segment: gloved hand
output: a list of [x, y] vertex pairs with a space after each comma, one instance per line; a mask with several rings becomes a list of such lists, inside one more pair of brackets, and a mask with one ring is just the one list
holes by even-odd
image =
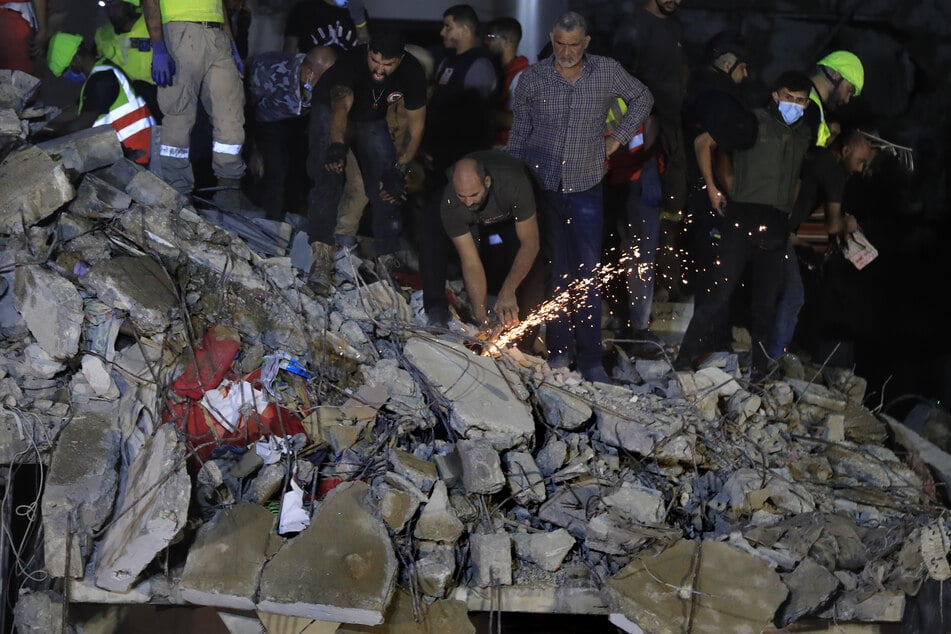
[[327, 171], [338, 173], [343, 173], [346, 163], [348, 147], [343, 143], [332, 143], [326, 151], [324, 166]]
[[152, 44], [153, 56], [151, 72], [152, 78], [156, 85], [160, 87], [164, 87], [171, 86], [173, 77], [176, 71], [176, 66], [174, 61], [168, 52], [164, 41], [154, 41]]
[[643, 164], [640, 178], [642, 190], [641, 197], [641, 203], [646, 206], [656, 207], [660, 205], [662, 200], [662, 186], [657, 164], [657, 160], [652, 159], [647, 161]]
[[232, 54], [239, 74], [243, 75], [244, 69], [244, 65], [239, 52], [235, 41], [231, 39], [231, 44]]
[[382, 174], [380, 183], [381, 197], [389, 202], [395, 202], [405, 198], [405, 175], [395, 166], [393, 166]]

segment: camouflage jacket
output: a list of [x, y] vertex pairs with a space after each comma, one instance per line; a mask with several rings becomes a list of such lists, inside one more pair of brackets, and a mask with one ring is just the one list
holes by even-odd
[[259, 121], [272, 122], [297, 117], [307, 113], [310, 107], [310, 94], [302, 90], [300, 83], [300, 68], [305, 56], [300, 53], [266, 52], [253, 57], [249, 65], [250, 69], [248, 83], [249, 102], [255, 119]]

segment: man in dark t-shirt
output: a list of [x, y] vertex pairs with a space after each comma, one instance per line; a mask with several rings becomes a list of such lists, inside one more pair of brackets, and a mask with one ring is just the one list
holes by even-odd
[[784, 288], [778, 302], [775, 321], [768, 345], [768, 354], [775, 359], [789, 351], [797, 325], [799, 314], [806, 302], [806, 291], [799, 262], [801, 257], [808, 257], [811, 251], [825, 252], [829, 238], [844, 238], [858, 229], [858, 223], [852, 215], [845, 213], [842, 206], [847, 180], [854, 174], [862, 173], [873, 158], [874, 151], [868, 138], [858, 130], [849, 130], [837, 136], [830, 146], [814, 148], [803, 163], [797, 200], [790, 218], [790, 239], [787, 249]]
[[315, 46], [331, 46], [343, 51], [348, 51], [368, 40], [366, 15], [363, 0], [351, 0], [342, 4], [333, 0], [300, 0], [291, 9], [286, 19], [284, 51], [290, 53], [300, 52], [305, 53]]
[[531, 297], [531, 290], [537, 286], [525, 282], [535, 264], [539, 248], [539, 234], [534, 195], [530, 178], [523, 162], [497, 149], [470, 153], [455, 163], [450, 171], [450, 182], [446, 185], [440, 208], [442, 223], [459, 255], [464, 280], [471, 304], [473, 319], [480, 325], [488, 321], [487, 297], [490, 285], [480, 250], [484, 252], [495, 244], [503, 246], [504, 262], [494, 262], [503, 273], [504, 278], [496, 294], [494, 313], [502, 323], [512, 326], [536, 307], [541, 294]]
[[[396, 31], [381, 31], [371, 35], [370, 44], [357, 47], [323, 77], [330, 91], [330, 107], [314, 106], [311, 117], [310, 155], [308, 159], [308, 171], [315, 184], [309, 200], [311, 239], [326, 245], [337, 245], [334, 234], [338, 204], [343, 190], [347, 152], [352, 149], [363, 176], [366, 194], [372, 205], [374, 249], [377, 256], [392, 254], [400, 248], [401, 215], [405, 191], [406, 168], [417, 152], [424, 129], [427, 91], [425, 73], [420, 62], [404, 51], [405, 39]], [[386, 121], [387, 106], [403, 100], [408, 117], [409, 141], [400, 152], [394, 146]]]

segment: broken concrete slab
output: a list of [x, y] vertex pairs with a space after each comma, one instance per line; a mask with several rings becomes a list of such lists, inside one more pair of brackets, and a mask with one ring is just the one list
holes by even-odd
[[584, 539], [587, 533], [588, 520], [587, 505], [592, 498], [600, 497], [603, 491], [597, 482], [589, 480], [578, 482], [555, 491], [543, 505], [539, 508], [538, 517], [542, 520], [564, 528], [576, 538]]
[[420, 606], [419, 622], [416, 618], [413, 597], [405, 590], [400, 590], [395, 594], [382, 625], [371, 627], [343, 625], [337, 630], [337, 634], [475, 634], [476, 630], [469, 618], [466, 606], [462, 601], [442, 600]]
[[776, 622], [782, 627], [786, 627], [806, 615], [816, 613], [825, 605], [841, 585], [840, 581], [824, 567], [807, 557], [801, 561], [794, 571], [782, 576], [783, 582], [789, 590], [789, 600], [782, 606]]
[[80, 173], [84, 173], [113, 164], [123, 158], [123, 151], [115, 130], [109, 125], [101, 125], [84, 129], [40, 143], [36, 146], [54, 159], [60, 161], [65, 169]]
[[827, 410], [835, 412], [840, 412], [846, 409], [847, 399], [841, 394], [833, 391], [823, 385], [789, 378], [784, 381], [792, 387], [798, 397], [802, 402], [819, 406]]
[[421, 591], [427, 596], [441, 598], [445, 596], [452, 584], [456, 569], [455, 547], [454, 543], [442, 543], [421, 541], [419, 545], [419, 556], [414, 566], [415, 575]]
[[369, 488], [367, 484], [357, 481], [340, 484], [330, 493], [320, 506], [309, 527], [286, 543], [264, 568], [260, 585], [258, 609], [265, 612], [306, 617], [327, 621], [375, 625], [383, 622], [384, 614], [395, 588], [397, 563], [388, 532], [382, 521], [370, 513], [366, 505]]
[[74, 285], [66, 279], [41, 266], [35, 265], [17, 266], [14, 282], [15, 307], [23, 317], [40, 346], [53, 358], [59, 360], [67, 359], [77, 354], [84, 315], [82, 298]]
[[539, 503], [544, 502], [547, 496], [545, 485], [540, 469], [530, 453], [510, 451], [504, 454], [503, 461], [508, 485], [516, 501], [520, 504]]
[[560, 568], [565, 558], [577, 542], [565, 529], [560, 528], [553, 531], [536, 533], [514, 533], [512, 537], [517, 558], [534, 564], [549, 572], [555, 572]]
[[588, 402], [567, 390], [547, 383], [544, 383], [537, 388], [536, 393], [547, 423], [561, 429], [574, 430], [580, 427], [592, 418], [592, 411]]
[[23, 233], [25, 228], [31, 227], [46, 218], [73, 198], [75, 192], [61, 164], [52, 160], [46, 153], [35, 147], [29, 146], [11, 153], [0, 164], [0, 233]]
[[112, 307], [128, 312], [138, 331], [149, 336], [166, 330], [179, 309], [178, 300], [173, 283], [160, 263], [150, 256], [119, 256], [93, 266], [89, 273], [81, 278], [82, 284], [93, 291], [102, 302]]
[[451, 427], [464, 438], [479, 438], [489, 441], [498, 451], [528, 443], [533, 436], [535, 423], [528, 405], [517, 397], [491, 358], [476, 355], [463, 346], [443, 341], [438, 342], [418, 337], [409, 338], [404, 347], [404, 355], [450, 403], [449, 420]]
[[159, 426], [129, 466], [119, 509], [99, 548], [96, 569], [96, 585], [104, 589], [122, 592], [127, 591], [147, 564], [177, 536], [186, 523], [191, 492], [191, 481], [185, 467], [185, 447], [178, 439], [175, 426], [163, 424]]
[[498, 453], [489, 442], [482, 440], [472, 440], [464, 439], [455, 443], [462, 467], [462, 474], [463, 486], [469, 494], [492, 494], [501, 490], [506, 481], [505, 476], [502, 471]]
[[189, 551], [179, 585], [183, 599], [195, 604], [242, 610], [253, 610], [260, 576], [268, 557], [276, 516], [266, 508], [256, 504], [243, 503], [219, 511], [212, 520], [201, 526]]
[[93, 174], [86, 174], [79, 186], [76, 193], [76, 197], [69, 205], [70, 212], [76, 216], [94, 219], [108, 218], [112, 217], [119, 211], [128, 209], [132, 202], [132, 196]]
[[471, 583], [475, 586], [484, 587], [512, 584], [512, 566], [511, 539], [509, 534], [504, 532], [484, 534], [470, 534], [469, 538]]
[[37, 77], [23, 71], [11, 69], [0, 69], [0, 109], [11, 109], [19, 115], [28, 104], [41, 85], [41, 80]]
[[86, 562], [92, 551], [92, 534], [99, 530], [112, 511], [117, 489], [121, 438], [115, 421], [91, 412], [79, 412], [61, 431], [52, 455], [41, 507], [42, 511], [45, 561], [47, 569], [53, 577], [82, 577]]
[[406, 478], [421, 491], [428, 493], [439, 478], [435, 463], [417, 457], [412, 454], [396, 447], [389, 454], [391, 463], [395, 472]]
[[22, 589], [16, 597], [14, 604], [13, 615], [15, 631], [21, 634], [47, 634], [62, 630], [62, 625], [65, 621], [64, 598], [51, 591], [39, 592]]
[[415, 515], [420, 503], [415, 497], [403, 491], [382, 482], [380, 486], [382, 493], [378, 502], [379, 512], [382, 518], [393, 533], [400, 533], [411, 518]]
[[434, 485], [429, 499], [425, 505], [414, 530], [414, 536], [419, 539], [442, 542], [455, 542], [462, 534], [464, 527], [449, 503], [447, 488], [444, 482], [439, 480]]
[[602, 498], [605, 505], [618, 511], [635, 522], [651, 526], [660, 524], [663, 520], [666, 512], [666, 505], [663, 494], [659, 491], [631, 482], [622, 482], [620, 487]]
[[638, 556], [609, 580], [607, 584], [617, 611], [652, 634], [678, 634], [683, 631], [684, 623], [690, 623], [692, 632], [718, 633], [727, 632], [758, 632], [765, 629], [789, 592], [777, 574], [764, 561], [722, 542], [681, 539], [658, 555]]

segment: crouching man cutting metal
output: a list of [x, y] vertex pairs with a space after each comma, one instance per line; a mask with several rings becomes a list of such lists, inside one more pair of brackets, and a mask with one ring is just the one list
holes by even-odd
[[[530, 176], [520, 160], [498, 150], [487, 150], [469, 153], [452, 166], [441, 203], [442, 222], [458, 253], [464, 282], [470, 300], [473, 320], [482, 327], [495, 320], [505, 327], [513, 326], [540, 304], [543, 297], [543, 276], [538, 257], [540, 240], [534, 193]], [[492, 290], [496, 297], [491, 317], [487, 301]]]

